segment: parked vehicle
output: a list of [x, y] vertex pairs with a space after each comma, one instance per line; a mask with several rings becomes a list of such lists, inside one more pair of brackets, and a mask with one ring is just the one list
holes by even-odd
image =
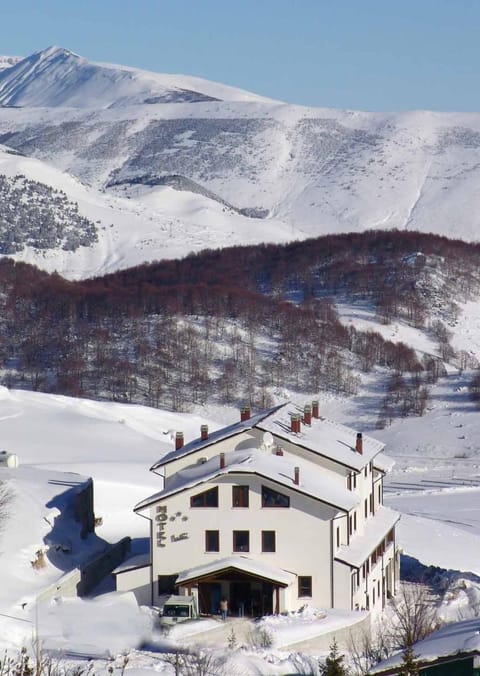
[[160, 616], [160, 625], [166, 627], [176, 624], [176, 623], [198, 618], [199, 616], [196, 596], [191, 596], [171, 595], [166, 600], [159, 612]]

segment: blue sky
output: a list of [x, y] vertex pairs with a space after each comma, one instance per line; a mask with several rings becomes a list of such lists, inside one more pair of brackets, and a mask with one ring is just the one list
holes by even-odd
[[0, 53], [25, 55], [54, 44], [68, 48], [92, 60], [108, 61], [163, 72], [191, 74], [233, 85], [284, 101], [308, 105], [369, 110], [399, 110], [418, 109], [480, 111], [479, 67], [480, 63], [480, 0], [274, 0], [13, 0], [0, 5]]

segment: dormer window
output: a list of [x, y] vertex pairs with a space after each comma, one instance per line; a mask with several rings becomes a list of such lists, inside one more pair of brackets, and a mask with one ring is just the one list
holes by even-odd
[[218, 487], [215, 487], [201, 493], [195, 495], [191, 497], [190, 502], [190, 506], [193, 508], [203, 507], [214, 508], [218, 507]]
[[262, 486], [262, 507], [286, 508], [290, 508], [290, 500], [289, 496], [283, 494], [276, 491], [265, 486]]

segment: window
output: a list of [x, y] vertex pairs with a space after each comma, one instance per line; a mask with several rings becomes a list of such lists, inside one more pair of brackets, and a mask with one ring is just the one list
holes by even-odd
[[336, 532], [336, 545], [338, 549], [340, 546], [340, 529], [341, 528], [337, 527]]
[[378, 489], [378, 501], [380, 505], [381, 503], [381, 487], [379, 484]]
[[357, 475], [355, 472], [353, 475], [353, 488], [356, 489], [357, 485]]
[[348, 474], [347, 479], [347, 490], [352, 490], [352, 475], [350, 474]]
[[298, 576], [298, 597], [312, 597], [312, 576]]
[[365, 499], [364, 504], [364, 515], [366, 519], [368, 515], [368, 501], [369, 500]]
[[262, 507], [271, 507], [288, 508], [290, 505], [290, 500], [289, 496], [287, 496], [265, 486], [262, 486]]
[[178, 575], [158, 575], [158, 595], [171, 594], [176, 594], [175, 585], [175, 581]]
[[190, 506], [195, 508], [198, 507], [218, 507], [218, 487], [215, 487], [204, 492], [198, 494], [191, 497], [190, 502]]
[[232, 506], [236, 507], [249, 508], [249, 486], [232, 486]]
[[219, 530], [205, 530], [205, 552], [219, 552]]
[[262, 531], [262, 552], [276, 552], [276, 531]]
[[249, 552], [249, 531], [233, 531], [233, 552]]

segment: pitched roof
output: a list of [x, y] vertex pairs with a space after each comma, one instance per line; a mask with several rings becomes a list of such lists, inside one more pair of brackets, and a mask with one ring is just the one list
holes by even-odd
[[245, 556], [232, 556], [213, 561], [206, 564], [182, 571], [178, 576], [175, 583], [177, 586], [186, 582], [233, 568], [260, 578], [277, 582], [283, 586], [289, 586], [295, 579], [295, 575], [283, 569], [270, 566], [264, 563], [253, 560]]
[[256, 426], [264, 418], [273, 414], [287, 404], [284, 403], [277, 406], [252, 416], [247, 420], [238, 422], [209, 433], [208, 438], [205, 440], [198, 438], [186, 444], [180, 449], [171, 451], [164, 456], [153, 465], [149, 470], [153, 471], [167, 464], [225, 439], [235, 436]]
[[271, 412], [256, 423], [256, 427], [302, 447], [354, 470], [359, 471], [384, 449], [384, 443], [363, 434], [363, 454], [359, 453], [355, 450], [357, 431], [324, 417], [312, 418], [311, 425], [301, 425], [301, 431], [297, 433], [291, 431], [291, 415], [301, 413], [302, 409], [290, 404], [286, 404], [280, 409]]
[[[471, 654], [480, 654], [480, 618], [448, 624], [421, 641], [412, 645], [417, 665], [425, 667], [436, 662], [441, 663], [449, 657], [460, 657]], [[402, 661], [403, 652], [398, 654], [372, 667], [369, 673], [374, 674], [397, 674]]]
[[[363, 454], [356, 452], [355, 448], [357, 431], [324, 417], [312, 418], [311, 425], [301, 424], [301, 431], [296, 433], [291, 431], [291, 416], [302, 412], [302, 409], [288, 402], [252, 416], [247, 420], [238, 422], [210, 433], [206, 440], [196, 439], [185, 445], [180, 449], [172, 451], [156, 462], [150, 469], [153, 471], [178, 459], [246, 431], [254, 428], [271, 433], [277, 437], [290, 442], [356, 471], [360, 471], [384, 450], [384, 443], [363, 434]], [[384, 471], [391, 468], [391, 461], [379, 459], [375, 461], [375, 466]]]
[[399, 513], [385, 506], [380, 506], [377, 510], [374, 516], [370, 518], [366, 521], [363, 533], [355, 534], [350, 540], [349, 545], [342, 546], [335, 555], [335, 559], [348, 564], [356, 568], [360, 567], [385, 536], [400, 518]]
[[[341, 477], [337, 480], [325, 474], [324, 470], [308, 461], [295, 457], [279, 456], [267, 451], [256, 449], [247, 449], [225, 453], [225, 467], [221, 468], [218, 455], [205, 462], [180, 470], [174, 475], [166, 488], [138, 503], [134, 509], [138, 511], [152, 504], [184, 490], [203, 484], [220, 476], [239, 474], [252, 474], [271, 481], [281, 486], [313, 498], [343, 511], [348, 511], [360, 503], [360, 498], [343, 486]], [[294, 467], [299, 467], [299, 485], [294, 483]]]

